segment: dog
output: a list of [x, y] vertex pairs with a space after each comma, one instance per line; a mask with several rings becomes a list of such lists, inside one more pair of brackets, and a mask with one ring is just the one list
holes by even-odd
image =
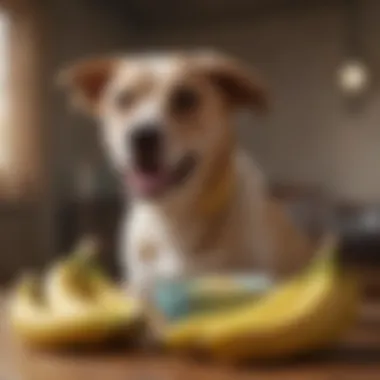
[[261, 112], [267, 110], [268, 100], [267, 91], [259, 79], [239, 61], [218, 53], [205, 51], [193, 51], [111, 57], [84, 60], [69, 67], [59, 76], [75, 104], [98, 120], [101, 125], [101, 134], [105, 149], [128, 191], [129, 206], [120, 231], [120, 253], [130, 288], [139, 296], [148, 296], [159, 279], [174, 279], [211, 273], [269, 271], [277, 276], [287, 272], [291, 263], [301, 261], [310, 254], [311, 245], [305, 234], [298, 230], [280, 205], [269, 196], [261, 170], [249, 156], [240, 149], [236, 140], [234, 116], [240, 108], [249, 108]]

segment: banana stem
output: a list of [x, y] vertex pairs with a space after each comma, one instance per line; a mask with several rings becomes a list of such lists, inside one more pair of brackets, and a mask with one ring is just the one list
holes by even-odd
[[341, 249], [340, 237], [333, 233], [327, 233], [322, 239], [322, 241], [313, 259], [314, 265], [311, 267], [319, 267], [324, 265], [330, 267], [332, 270], [342, 272], [340, 273], [350, 272], [354, 268], [351, 263], [347, 261], [345, 256]]
[[94, 262], [95, 256], [97, 255], [98, 247], [98, 243], [95, 238], [91, 237], [87, 237], [82, 240], [74, 250], [72, 254], [73, 260], [79, 267], [87, 267]]
[[312, 271], [316, 268], [320, 268], [322, 266], [327, 266], [335, 269], [339, 268], [339, 262], [340, 262], [338, 246], [339, 246], [338, 242], [338, 236], [332, 233], [328, 233], [322, 237], [322, 240], [320, 244], [315, 253], [311, 263], [310, 268]]

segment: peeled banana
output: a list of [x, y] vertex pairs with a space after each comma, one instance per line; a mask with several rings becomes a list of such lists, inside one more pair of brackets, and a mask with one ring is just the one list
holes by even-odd
[[[98, 269], [90, 265], [89, 257], [85, 255], [74, 255], [68, 259], [60, 261], [49, 270], [44, 281], [28, 276], [19, 283], [10, 301], [10, 321], [16, 334], [27, 343], [41, 347], [58, 347], [76, 344], [86, 344], [96, 342], [102, 342], [115, 335], [121, 333], [134, 331], [142, 321], [142, 311], [140, 305], [137, 301], [125, 296], [119, 288], [115, 285]], [[86, 244], [86, 251], [82, 245], [79, 254], [91, 249]]]
[[219, 359], [232, 362], [251, 359], [285, 358], [325, 346], [338, 340], [354, 320], [358, 306], [358, 284], [354, 274], [341, 268], [335, 256], [335, 246], [330, 242], [318, 255], [314, 263], [302, 274], [275, 289], [258, 301], [252, 301], [252, 304], [227, 312], [210, 314], [191, 318], [168, 327], [164, 333], [163, 340], [167, 346], [178, 349], [195, 347], [204, 351]]

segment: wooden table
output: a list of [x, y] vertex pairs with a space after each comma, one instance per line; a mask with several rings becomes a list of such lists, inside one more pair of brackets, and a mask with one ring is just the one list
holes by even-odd
[[339, 349], [295, 362], [266, 366], [251, 365], [243, 368], [232, 368], [210, 363], [201, 363], [194, 360], [172, 357], [165, 355], [124, 352], [90, 355], [72, 355], [60, 356], [22, 350], [17, 349], [9, 338], [8, 330], [4, 326], [0, 331], [1, 337], [0, 356], [0, 380], [144, 380], [268, 380], [380, 380], [380, 301], [378, 305], [370, 304], [364, 306], [357, 327], [341, 345]]

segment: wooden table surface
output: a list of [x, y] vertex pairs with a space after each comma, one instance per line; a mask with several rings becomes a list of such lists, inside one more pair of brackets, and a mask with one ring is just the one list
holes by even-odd
[[146, 354], [126, 352], [86, 355], [56, 355], [22, 350], [18, 349], [9, 337], [9, 333], [3, 322], [0, 328], [0, 380], [152, 380], [285, 380], [380, 380], [380, 301], [379, 304], [372, 304], [364, 305], [357, 327], [336, 350], [313, 357], [295, 362], [264, 366], [253, 365], [237, 368], [233, 368], [210, 363], [202, 363], [198, 361], [155, 354]]

